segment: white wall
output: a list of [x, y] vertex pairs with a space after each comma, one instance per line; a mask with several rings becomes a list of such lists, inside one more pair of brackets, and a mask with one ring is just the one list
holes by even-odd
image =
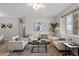
[[[0, 36], [2, 33], [5, 37], [5, 39], [11, 39], [11, 37], [16, 35], [19, 34], [18, 27], [18, 19], [12, 18], [0, 17]], [[8, 23], [12, 23], [13, 24], [12, 28], [7, 28], [9, 27], [5, 28], [1, 28], [1, 23], [8, 24]]]
[[[50, 34], [50, 23], [54, 21], [52, 20], [57, 20], [53, 17], [38, 17], [34, 18], [26, 18], [25, 20], [26, 28], [26, 32], [25, 30], [26, 34], [32, 34], [33, 37], [37, 38], [40, 33], [45, 33], [43, 34], [47, 33], [45, 34]], [[37, 22], [41, 22], [45, 24], [46, 25], [46, 29], [43, 31], [37, 32], [39, 31], [34, 31], [34, 23], [39, 23]]]
[[[26, 26], [25, 31], [26, 34], [30, 34], [34, 37], [37, 38], [38, 36], [38, 35], [42, 33], [43, 35], [43, 33], [46, 34], [50, 34], [50, 23], [53, 22], [57, 22], [56, 18], [54, 17], [35, 17], [31, 18], [25, 18], [25, 28]], [[11, 29], [7, 28], [4, 29], [3, 27], [2, 29], [0, 24], [0, 35], [3, 34], [4, 34], [6, 40], [7, 39], [11, 39], [12, 36], [18, 35], [23, 36], [23, 29], [22, 25], [17, 18], [10, 18], [4, 17], [0, 17], [0, 23], [6, 23], [4, 24], [12, 23], [13, 25], [13, 27]], [[39, 31], [39, 32], [34, 30], [34, 23], [39, 23], [37, 22], [41, 22], [45, 24], [46, 25], [46, 29], [43, 31]]]
[[[23, 38], [23, 24], [18, 18], [18, 28], [19, 36], [22, 36]], [[17, 23], [17, 22], [16, 21], [16, 23]]]

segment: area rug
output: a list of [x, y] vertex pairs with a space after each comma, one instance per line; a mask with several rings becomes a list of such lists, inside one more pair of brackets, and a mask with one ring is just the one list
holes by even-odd
[[[15, 51], [11, 53], [8, 54], [8, 56], [49, 56], [49, 54], [44, 51], [46, 50], [42, 47], [40, 47], [39, 51], [43, 53], [33, 53], [31, 52], [32, 46], [33, 45], [29, 45], [27, 46], [26, 47], [23, 51]], [[34, 48], [34, 51], [37, 51], [37, 48]]]

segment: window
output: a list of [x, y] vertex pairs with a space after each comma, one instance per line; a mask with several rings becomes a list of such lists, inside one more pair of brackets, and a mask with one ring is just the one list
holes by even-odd
[[72, 34], [73, 32], [73, 18], [71, 13], [70, 15], [66, 16], [67, 20], [66, 18], [67, 24], [67, 33]]

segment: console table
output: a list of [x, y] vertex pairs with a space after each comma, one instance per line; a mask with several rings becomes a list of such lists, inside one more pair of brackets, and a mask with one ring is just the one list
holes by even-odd
[[[64, 44], [65, 48], [65, 54], [63, 55], [69, 55], [70, 54], [69, 50], [70, 52], [70, 49], [78, 49], [78, 57], [79, 55], [79, 45], [70, 45], [69, 43], [63, 42], [62, 43]], [[68, 54], [67, 52], [68, 50]]]

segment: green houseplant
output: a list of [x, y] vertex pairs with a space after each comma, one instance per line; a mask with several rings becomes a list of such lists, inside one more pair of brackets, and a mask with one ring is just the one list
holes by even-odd
[[51, 29], [53, 33], [53, 36], [55, 36], [57, 30], [58, 24], [59, 23], [51, 23], [50, 26], [51, 24]]

